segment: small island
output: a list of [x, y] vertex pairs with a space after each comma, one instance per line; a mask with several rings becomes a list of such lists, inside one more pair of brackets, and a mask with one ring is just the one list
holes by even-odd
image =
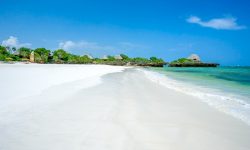
[[206, 63], [201, 61], [200, 57], [196, 54], [192, 54], [187, 58], [181, 58], [177, 60], [171, 62], [171, 64], [170, 62], [168, 66], [171, 67], [216, 67], [220, 65], [217, 63]]

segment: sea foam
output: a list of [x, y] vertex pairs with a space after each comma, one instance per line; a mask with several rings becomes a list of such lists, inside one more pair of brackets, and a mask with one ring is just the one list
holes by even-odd
[[138, 70], [143, 72], [150, 80], [170, 89], [190, 95], [198, 98], [209, 105], [216, 109], [225, 113], [241, 120], [250, 125], [250, 105], [246, 100], [246, 98], [219, 90], [193, 84], [187, 83], [186, 82], [173, 79], [163, 74], [154, 71], [150, 71], [145, 69], [138, 69]]

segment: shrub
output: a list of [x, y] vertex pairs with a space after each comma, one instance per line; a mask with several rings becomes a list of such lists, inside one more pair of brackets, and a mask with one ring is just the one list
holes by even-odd
[[34, 50], [35, 54], [36, 54], [35, 59], [36, 62], [45, 63], [49, 62], [48, 61], [48, 58], [50, 54], [50, 50], [48, 50], [44, 48], [38, 48]]
[[31, 53], [31, 49], [23, 47], [22, 47], [18, 49], [19, 55], [21, 58], [29, 58]]
[[9, 57], [5, 58], [6, 61], [13, 61], [13, 58]]

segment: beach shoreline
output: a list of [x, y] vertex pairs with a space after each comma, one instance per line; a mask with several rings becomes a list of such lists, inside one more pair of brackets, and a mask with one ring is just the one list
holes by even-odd
[[[250, 136], [250, 126], [239, 120], [232, 117], [209, 106], [195, 97], [167, 88], [162, 85], [147, 78], [143, 72], [135, 68], [119, 68], [112, 66], [97, 65], [93, 70], [94, 65], [85, 66], [83, 73], [90, 73], [88, 77], [75, 76], [75, 80], [64, 79], [76, 73], [65, 75], [65, 67], [61, 66], [64, 72], [60, 72], [62, 82], [50, 82], [51, 86], [44, 87], [40, 92], [34, 95], [29, 95], [16, 101], [11, 104], [6, 105], [1, 105], [0, 118], [0, 149], [7, 150], [18, 149], [22, 150], [41, 149], [91, 149], [112, 149], [116, 150], [121, 149], [168, 149], [177, 150], [181, 149], [204, 150], [218, 149], [237, 150], [246, 150], [250, 148], [249, 140]], [[99, 82], [87, 83], [87, 81], [95, 81], [97, 78]], [[71, 72], [77, 71], [81, 73], [78, 67]], [[12, 85], [19, 84], [15, 81]], [[54, 74], [57, 72], [51, 72], [54, 68], [49, 73]], [[95, 70], [100, 68], [100, 72]], [[91, 74], [91, 72], [95, 71], [95, 74]], [[86, 72], [89, 68], [93, 69]], [[1, 71], [7, 72], [1, 68]]]
[[[185, 69], [181, 69], [182, 72], [178, 72], [164, 71], [164, 69], [157, 71], [151, 68], [152, 69], [138, 69], [143, 72], [144, 72], [147, 78], [156, 83], [160, 84], [169, 89], [180, 92], [199, 99], [203, 102], [212, 107], [218, 110], [234, 117], [241, 120], [249, 125], [250, 125], [250, 109], [249, 97], [247, 89], [247, 81], [239, 83], [235, 81], [228, 82], [227, 80], [208, 78], [214, 75], [207, 73], [202, 74], [202, 73], [196, 70], [199, 70], [195, 67], [192, 74], [195, 78], [189, 77], [191, 73], [187, 74], [183, 74], [185, 71]], [[244, 80], [243, 74], [240, 77]], [[188, 71], [192, 71], [192, 69]], [[244, 88], [244, 84], [246, 85]], [[241, 94], [244, 93], [245, 95]]]

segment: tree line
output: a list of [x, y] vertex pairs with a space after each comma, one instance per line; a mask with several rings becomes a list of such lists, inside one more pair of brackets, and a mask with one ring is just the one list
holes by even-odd
[[26, 62], [30, 61], [30, 59], [31, 53], [34, 57], [34, 62], [39, 63], [46, 63], [67, 64], [99, 64], [120, 65], [127, 65], [148, 66], [163, 66], [165, 63], [163, 59], [155, 57], [150, 57], [149, 59], [141, 57], [139, 57], [131, 58], [124, 54], [117, 55], [120, 57], [108, 55], [104, 58], [92, 58], [91, 56], [87, 55], [83, 55], [83, 56], [72, 54], [62, 49], [54, 50], [56, 51], [51, 51], [45, 48], [39, 48], [33, 49], [25, 47], [18, 48], [5, 46], [0, 46], [0, 61], [8, 61], [6, 62], [15, 61], [22, 61]]

